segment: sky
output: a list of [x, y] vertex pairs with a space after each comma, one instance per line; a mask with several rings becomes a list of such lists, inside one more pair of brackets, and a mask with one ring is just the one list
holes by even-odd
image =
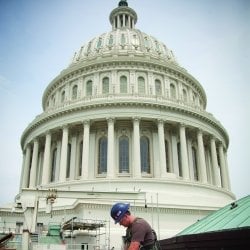
[[[237, 199], [250, 194], [250, 184], [249, 180], [250, 172], [250, 151], [249, 147], [250, 137], [250, 42], [250, 1], [245, 0], [128, 0], [128, 5], [137, 12], [138, 17], [137, 28], [165, 43], [168, 48], [172, 49], [179, 63], [183, 67], [201, 83], [207, 95], [207, 111], [213, 114], [222, 124], [229, 134], [230, 141], [227, 153], [232, 192], [236, 195]], [[93, 38], [111, 30], [111, 26], [109, 22], [109, 14], [118, 4], [119, 0], [0, 0], [0, 186], [0, 205], [14, 201], [14, 197], [19, 191], [20, 178], [23, 158], [20, 142], [21, 135], [30, 122], [38, 115], [42, 113], [42, 95], [46, 87], [62, 70], [68, 66], [75, 52], [83, 45]]]

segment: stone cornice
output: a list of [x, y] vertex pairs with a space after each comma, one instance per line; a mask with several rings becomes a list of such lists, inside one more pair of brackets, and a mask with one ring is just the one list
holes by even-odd
[[[81, 102], [77, 102], [73, 106], [73, 104], [52, 110], [48, 112], [45, 112], [38, 116], [26, 129], [23, 133], [21, 140], [22, 148], [24, 145], [25, 139], [28, 135], [30, 133], [38, 127], [47, 122], [56, 118], [77, 112], [84, 110], [89, 110], [98, 108], [111, 107], [141, 107], [162, 109], [167, 111], [174, 112], [187, 115], [209, 124], [221, 133], [225, 139], [227, 146], [230, 140], [226, 131], [219, 121], [215, 119], [212, 115], [204, 111], [186, 106], [181, 105], [177, 103], [171, 102], [163, 102], [150, 100], [136, 99], [131, 99], [129, 95], [126, 99], [108, 99], [108, 101], [98, 100], [94, 101], [92, 100], [86, 103]], [[170, 119], [174, 121], [174, 117]]]

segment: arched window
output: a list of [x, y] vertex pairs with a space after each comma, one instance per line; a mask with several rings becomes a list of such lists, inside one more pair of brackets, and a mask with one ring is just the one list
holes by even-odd
[[102, 40], [101, 36], [98, 40], [97, 44], [96, 48], [97, 47], [98, 50], [102, 45]]
[[91, 47], [92, 45], [90, 41], [87, 48], [87, 53], [90, 53], [91, 51]]
[[78, 87], [77, 85], [74, 85], [72, 89], [72, 100], [73, 100], [77, 99], [77, 95]]
[[183, 90], [183, 101], [186, 102], [187, 102], [187, 92], [184, 88]]
[[170, 172], [170, 168], [169, 153], [169, 147], [168, 142], [169, 141], [165, 140], [165, 149], [166, 163], [166, 171], [169, 172]]
[[88, 82], [87, 80], [86, 87], [86, 94], [87, 96], [91, 96], [92, 94], [92, 82], [90, 79]]
[[150, 47], [150, 42], [148, 38], [149, 37], [144, 37], [144, 44], [147, 49], [151, 48]]
[[109, 79], [110, 78], [106, 77], [104, 79], [103, 77], [102, 84], [102, 93], [104, 94], [108, 94], [109, 92]]
[[143, 136], [140, 139], [140, 148], [141, 164], [141, 172], [144, 173], [150, 173], [150, 156], [149, 143], [149, 139], [147, 137]]
[[145, 79], [142, 77], [138, 77], [138, 93], [141, 94], [145, 94]]
[[125, 45], [126, 41], [125, 34], [122, 34], [121, 37], [121, 44], [124, 45]]
[[81, 176], [82, 170], [82, 160], [83, 146], [83, 141], [81, 141], [79, 148], [79, 163], [78, 172], [78, 176]]
[[120, 93], [127, 93], [127, 77], [125, 76], [121, 76], [120, 79]]
[[51, 172], [51, 176], [50, 181], [53, 182], [55, 181], [56, 165], [57, 159], [57, 148], [55, 148], [52, 153], [52, 161]]
[[103, 137], [99, 139], [99, 146], [98, 163], [98, 174], [102, 174], [107, 173], [107, 146], [108, 142], [107, 141], [107, 137]]
[[159, 44], [156, 40], [155, 43], [156, 51], [158, 51], [159, 53], [160, 49]]
[[162, 95], [162, 90], [161, 81], [157, 79], [156, 81], [155, 79], [155, 94], [158, 95]]
[[61, 102], [62, 104], [65, 100], [65, 93], [64, 89], [61, 93]]
[[119, 173], [129, 173], [129, 138], [126, 136], [121, 136], [119, 139]]
[[53, 95], [52, 98], [51, 102], [52, 100], [52, 106], [55, 106], [55, 95]]
[[174, 84], [170, 84], [170, 94], [171, 98], [176, 99], [176, 89]]
[[134, 34], [132, 37], [132, 44], [136, 46], [140, 45], [139, 44], [139, 37], [138, 39], [137, 35]]
[[179, 175], [181, 178], [183, 176], [182, 169], [181, 153], [180, 142], [177, 143], [177, 147], [178, 161]]
[[113, 45], [114, 39], [113, 40], [113, 35], [110, 35], [108, 42], [108, 45]]
[[199, 180], [198, 170], [197, 157], [197, 153], [195, 147], [192, 147], [192, 154], [193, 168], [194, 176], [194, 180], [198, 180], [197, 181]]

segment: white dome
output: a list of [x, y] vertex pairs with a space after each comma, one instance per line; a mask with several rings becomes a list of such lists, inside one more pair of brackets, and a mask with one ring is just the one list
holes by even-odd
[[137, 29], [135, 29], [135, 25], [137, 21], [137, 14], [133, 9], [129, 8], [126, 1], [120, 1], [119, 6], [112, 11], [110, 15], [110, 22], [112, 26], [112, 31], [108, 32], [96, 37], [83, 46], [81, 48], [78, 52], [76, 52], [73, 59], [72, 64], [78, 63], [79, 61], [88, 60], [92, 59], [96, 57], [105, 57], [112, 56], [114, 57], [120, 55], [134, 56], [154, 58], [158, 60], [170, 62], [177, 64], [174, 56], [172, 51], [166, 47], [166, 45], [155, 38]]
[[86, 60], [94, 59], [96, 57], [113, 57], [121, 55], [128, 56], [133, 56], [154, 58], [163, 61], [171, 62], [177, 65], [177, 63], [172, 51], [166, 47], [166, 45], [155, 38], [137, 29], [121, 28], [103, 34], [89, 41], [86, 45], [82, 46], [80, 50], [75, 53], [72, 63], [73, 64]]

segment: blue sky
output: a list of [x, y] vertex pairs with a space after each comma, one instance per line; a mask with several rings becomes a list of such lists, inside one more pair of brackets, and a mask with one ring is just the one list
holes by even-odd
[[[118, 5], [118, 0], [0, 0], [0, 139], [0, 181], [1, 185], [0, 198], [0, 205], [14, 200], [14, 196], [18, 193], [22, 163], [22, 152], [20, 146], [20, 140], [22, 133], [27, 126], [42, 110], [41, 102], [43, 92], [52, 79], [56, 77], [62, 69], [67, 67], [75, 51], [94, 37], [110, 30], [109, 13]], [[155, 37], [166, 44], [168, 48], [172, 49], [181, 66], [187, 69], [202, 85], [206, 91], [208, 103], [207, 111], [213, 114], [223, 125], [227, 129], [230, 139], [230, 143], [228, 151], [228, 160], [232, 189], [237, 198], [250, 194], [249, 178], [250, 174], [249, 160], [250, 124], [250, 82], [250, 1], [242, 0], [128, 0], [129, 5], [138, 13], [138, 21], [136, 27], [142, 31]]]

